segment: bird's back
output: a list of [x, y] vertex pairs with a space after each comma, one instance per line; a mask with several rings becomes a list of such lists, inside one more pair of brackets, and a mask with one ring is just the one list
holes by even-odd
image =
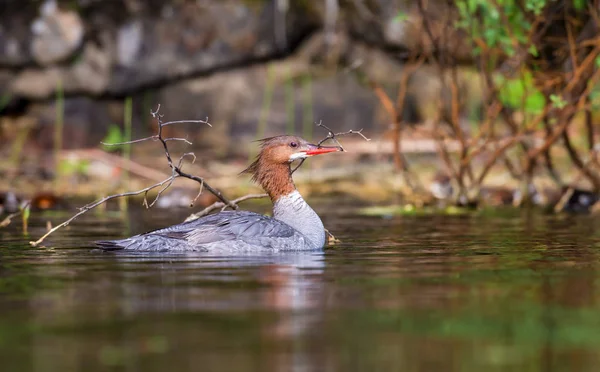
[[154, 252], [179, 252], [212, 251], [232, 252], [266, 250], [301, 250], [318, 249], [307, 238], [286, 223], [270, 217], [247, 211], [227, 211], [206, 216], [198, 219], [121, 240], [101, 241], [95, 242], [100, 248], [110, 251], [120, 250]]

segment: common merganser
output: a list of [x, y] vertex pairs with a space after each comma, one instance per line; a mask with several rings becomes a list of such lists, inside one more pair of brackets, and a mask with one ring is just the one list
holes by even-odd
[[102, 249], [111, 251], [116, 250], [167, 252], [213, 251], [218, 252], [250, 252], [262, 250], [283, 251], [317, 250], [323, 248], [326, 240], [326, 235], [323, 223], [317, 214], [305, 201], [295, 187], [290, 166], [293, 161], [316, 155], [339, 151], [344, 151], [339, 147], [318, 146], [296, 136], [282, 135], [261, 140], [261, 150], [255, 161], [244, 172], [252, 175], [252, 180], [258, 183], [268, 194], [273, 204], [273, 218], [248, 211], [224, 211], [162, 229], [120, 240], [100, 241], [95, 243]]

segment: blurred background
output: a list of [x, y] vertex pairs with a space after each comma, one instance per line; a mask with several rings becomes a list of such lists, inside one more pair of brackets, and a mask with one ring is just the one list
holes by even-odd
[[314, 161], [298, 173], [298, 181], [307, 193], [342, 192], [373, 201], [393, 201], [421, 206], [438, 199], [460, 205], [536, 203], [560, 210], [573, 203], [588, 211], [595, 203], [600, 183], [596, 162], [598, 88], [600, 43], [598, 39], [599, 1], [498, 0], [494, 1], [380, 0], [220, 0], [59, 0], [31, 1], [5, 0], [0, 3], [0, 181], [2, 199], [33, 199], [40, 194], [58, 196], [94, 196], [149, 185], [171, 174], [160, 145], [152, 141], [123, 147], [102, 147], [99, 142], [120, 142], [156, 134], [156, 123], [150, 113], [159, 106], [165, 121], [208, 119], [212, 125], [188, 124], [169, 126], [167, 135], [189, 139], [194, 144], [172, 143], [174, 153], [194, 151], [199, 160], [186, 168], [234, 195], [249, 192], [248, 180], [236, 176], [256, 152], [255, 139], [290, 132], [317, 141], [328, 133], [314, 124], [321, 122], [338, 132], [362, 129], [371, 142], [354, 135], [341, 139], [349, 154]]

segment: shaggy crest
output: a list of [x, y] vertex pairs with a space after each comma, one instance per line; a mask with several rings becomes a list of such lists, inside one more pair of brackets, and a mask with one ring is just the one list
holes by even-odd
[[262, 156], [265, 149], [272, 146], [283, 145], [287, 145], [287, 143], [291, 141], [295, 141], [302, 144], [307, 142], [301, 138], [293, 136], [287, 135], [279, 135], [265, 138], [254, 141], [255, 142], [259, 142], [261, 151], [254, 160], [247, 168], [240, 172], [240, 175], [244, 174], [248, 174], [252, 176], [252, 181], [255, 182], [260, 183], [258, 177], [259, 164]]
[[296, 189], [292, 180], [290, 167], [288, 159], [290, 155], [282, 156], [281, 153], [288, 154], [298, 151], [287, 146], [292, 142], [298, 143], [298, 148], [305, 147], [309, 143], [300, 137], [286, 135], [281, 135], [258, 140], [261, 150], [254, 161], [244, 170], [239, 174], [251, 174], [253, 182], [260, 184], [270, 196], [272, 200], [277, 200], [280, 196], [288, 194]]

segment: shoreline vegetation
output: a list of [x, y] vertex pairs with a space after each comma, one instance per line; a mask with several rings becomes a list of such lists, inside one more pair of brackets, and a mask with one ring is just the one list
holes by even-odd
[[[401, 211], [498, 206], [538, 206], [548, 211], [593, 212], [600, 196], [599, 132], [596, 123], [600, 109], [600, 46], [597, 35], [599, 11], [585, 1], [506, 0], [498, 1], [472, 0], [446, 4], [417, 0], [412, 6], [387, 9], [354, 8], [329, 1], [327, 9], [308, 9], [303, 6], [280, 9], [285, 17], [310, 12], [315, 23], [297, 20], [296, 28], [304, 30], [293, 38], [294, 23], [279, 22], [274, 45], [266, 43], [263, 60], [253, 54], [261, 39], [218, 38], [216, 34], [199, 44], [176, 39], [171, 46], [184, 42], [192, 62], [199, 62], [192, 56], [216, 53], [216, 39], [232, 48], [217, 48], [238, 57], [236, 61], [207, 72], [183, 74], [172, 81], [160, 76], [164, 45], [128, 50], [134, 54], [107, 56], [104, 90], [114, 78], [130, 72], [132, 83], [145, 85], [143, 76], [136, 75], [138, 64], [130, 63], [146, 53], [145, 63], [156, 63], [149, 88], [126, 89], [111, 97], [101, 89], [93, 95], [75, 83], [94, 55], [106, 52], [80, 32], [56, 55], [35, 49], [36, 67], [14, 75], [22, 93], [6, 90], [0, 100], [0, 109], [2, 154], [8, 161], [0, 165], [0, 203], [5, 213], [16, 213], [14, 200], [31, 201], [32, 211], [67, 205], [53, 201], [81, 197], [103, 200], [108, 195], [131, 195], [158, 196], [164, 193], [164, 206], [194, 204], [204, 208], [218, 202], [235, 209], [230, 200], [258, 190], [238, 174], [257, 150], [251, 141], [285, 132], [318, 136], [319, 125], [330, 133], [325, 139], [336, 140], [330, 127], [340, 134], [355, 134], [359, 127], [374, 141], [345, 137], [346, 154], [325, 160], [312, 160], [294, 178], [305, 195], [346, 195], [373, 205], [389, 205]], [[84, 30], [87, 21], [111, 9], [100, 7], [85, 11], [47, 0], [40, 8], [36, 21], [61, 25], [66, 18]], [[59, 70], [45, 96], [31, 97], [21, 80], [44, 82], [46, 68], [56, 65]], [[141, 45], [157, 35], [143, 32], [144, 22], [127, 27], [116, 41]], [[163, 138], [159, 112], [151, 109], [165, 98], [163, 113], [186, 125], [166, 127]], [[175, 185], [180, 195], [169, 204], [167, 188], [179, 177], [192, 179], [193, 190], [179, 180]], [[215, 126], [198, 128], [198, 113], [206, 111]], [[246, 14], [250, 21], [270, 4], [258, 2]], [[79, 146], [95, 137], [119, 146]], [[168, 164], [158, 157], [155, 143], [139, 144], [139, 141], [162, 142]], [[370, 36], [357, 31], [367, 24], [383, 32]], [[395, 14], [392, 18], [379, 15], [366, 24], [364, 14]], [[216, 3], [207, 2], [207, 9], [228, 12]], [[190, 9], [172, 5], [172, 16]], [[202, 7], [195, 22], [208, 15]], [[160, 133], [144, 137], [155, 130], [157, 119]], [[203, 188], [214, 196], [201, 198]], [[233, 55], [215, 56], [230, 61]], [[375, 44], [369, 37], [384, 38]], [[172, 160], [166, 143], [176, 155]], [[105, 112], [95, 111], [102, 102]], [[165, 20], [152, 18], [157, 25]]]

